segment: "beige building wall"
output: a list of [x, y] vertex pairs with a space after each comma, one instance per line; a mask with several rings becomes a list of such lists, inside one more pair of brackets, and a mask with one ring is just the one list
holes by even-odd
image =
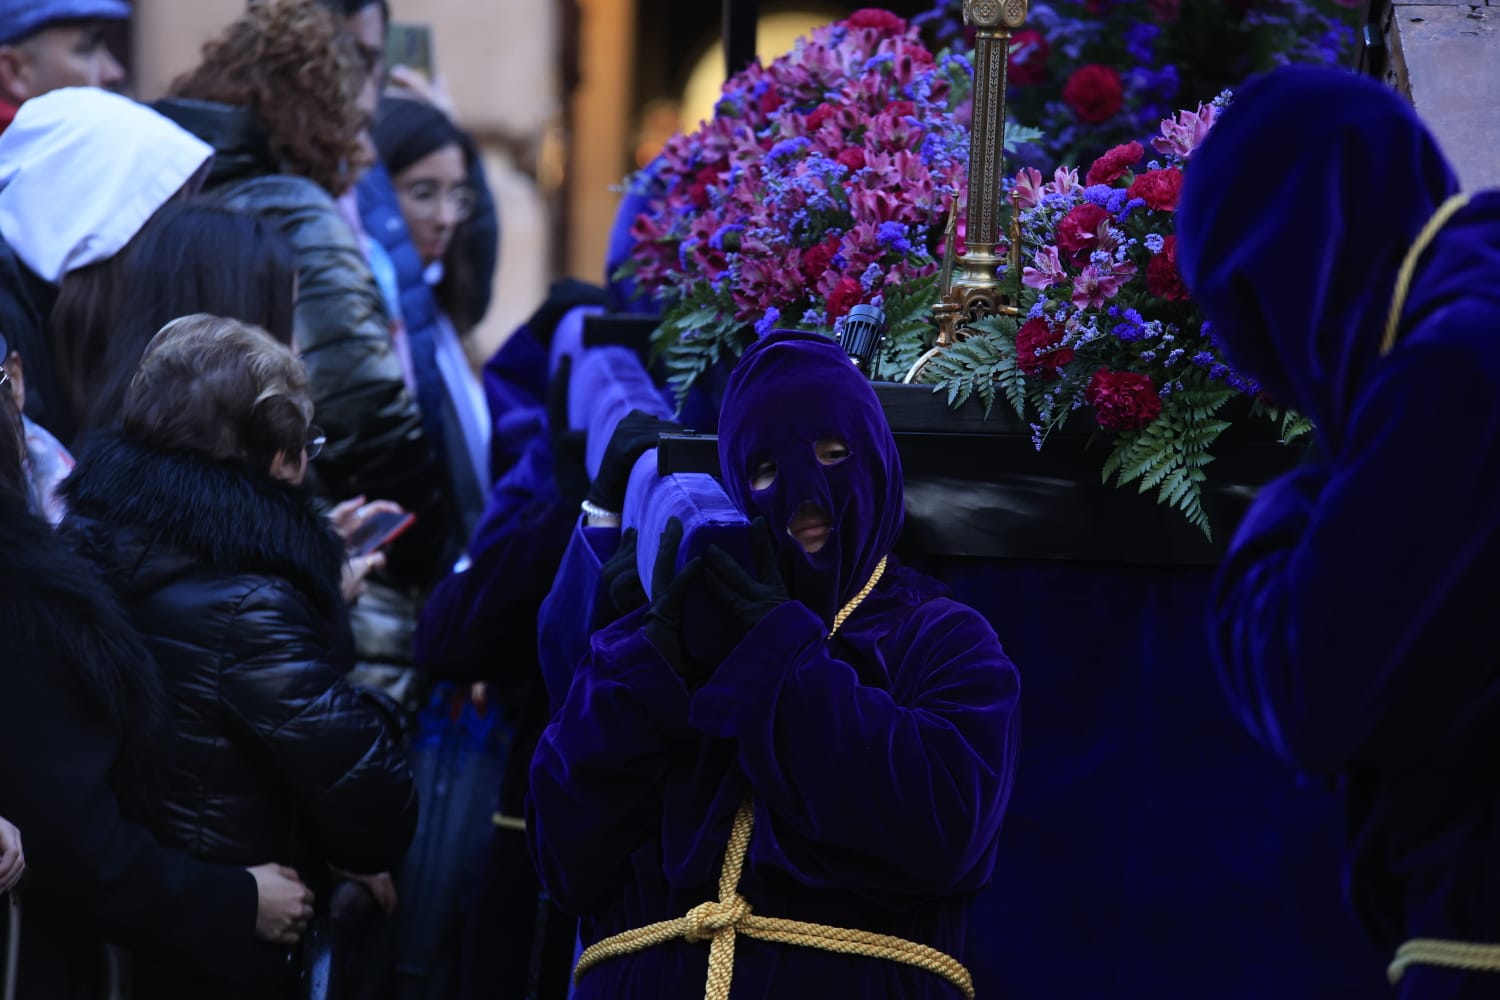
[[[480, 141], [486, 172], [500, 208], [502, 242], [494, 305], [474, 339], [474, 354], [481, 359], [489, 355], [508, 332], [528, 316], [545, 295], [556, 234], [545, 197], [517, 157], [532, 159], [561, 117], [556, 68], [559, 24], [553, 2], [544, 0], [392, 0], [392, 19], [431, 24], [433, 31], [434, 62], [452, 94], [460, 123]], [[148, 101], [160, 98], [173, 78], [197, 64], [202, 45], [244, 10], [244, 0], [136, 0], [133, 60], [138, 98]]]

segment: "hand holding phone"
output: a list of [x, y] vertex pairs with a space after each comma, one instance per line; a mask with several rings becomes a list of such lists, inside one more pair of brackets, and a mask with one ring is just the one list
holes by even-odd
[[416, 519], [415, 515], [392, 505], [396, 509], [381, 509], [372, 511], [362, 518], [357, 526], [346, 538], [346, 549], [351, 557], [367, 555], [387, 546], [412, 526]]

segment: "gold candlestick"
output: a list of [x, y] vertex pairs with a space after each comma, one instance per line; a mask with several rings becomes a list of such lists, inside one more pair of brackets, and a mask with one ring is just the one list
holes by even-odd
[[[930, 358], [965, 337], [968, 325], [991, 315], [1020, 313], [1014, 298], [1002, 292], [998, 269], [1003, 260], [996, 252], [999, 243], [1001, 184], [1004, 173], [1004, 144], [1009, 46], [1013, 32], [1026, 21], [1028, 0], [964, 0], [964, 23], [975, 28], [973, 114], [971, 131], [965, 241], [966, 251], [949, 286], [944, 282], [943, 297], [932, 311], [938, 332], [934, 347], [921, 357], [904, 380], [914, 382]], [[1018, 262], [1018, 214], [1012, 204], [1010, 260], [1013, 270]]]

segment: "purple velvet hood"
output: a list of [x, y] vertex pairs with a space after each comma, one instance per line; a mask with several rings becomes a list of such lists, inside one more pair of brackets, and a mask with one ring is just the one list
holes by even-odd
[[[778, 330], [748, 348], [730, 376], [720, 417], [719, 449], [725, 491], [748, 517], [764, 516], [776, 541], [781, 571], [793, 597], [828, 622], [866, 584], [901, 532], [904, 506], [902, 468], [887, 420], [871, 386], [835, 343], [820, 334]], [[808, 555], [786, 529], [798, 506], [810, 501], [832, 517], [834, 533], [819, 552]], [[850, 456], [833, 466], [822, 465], [814, 451], [816, 441], [837, 437], [847, 445]], [[764, 490], [753, 490], [750, 479], [756, 466], [768, 460], [776, 463], [776, 479]]]

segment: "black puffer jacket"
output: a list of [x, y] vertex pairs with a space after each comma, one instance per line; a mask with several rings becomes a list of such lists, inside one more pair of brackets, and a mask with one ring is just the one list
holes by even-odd
[[160, 844], [147, 828], [132, 820], [148, 806], [153, 786], [162, 695], [153, 663], [94, 569], [41, 521], [26, 513], [20, 499], [0, 495], [0, 813], [21, 829], [27, 863], [17, 996], [45, 1000], [98, 997], [104, 940], [129, 945], [139, 958], [175, 963], [187, 973], [235, 984], [250, 975], [259, 947], [253, 941], [258, 896], [253, 878], [241, 868], [202, 862]]
[[259, 128], [250, 112], [224, 104], [171, 98], [152, 107], [214, 147], [215, 155], [204, 190], [231, 208], [265, 217], [289, 240], [298, 258], [298, 292], [295, 310], [295, 340], [313, 389], [316, 419], [329, 439], [314, 468], [322, 493], [335, 500], [358, 496], [394, 500], [418, 516], [417, 524], [392, 555], [404, 583], [426, 583], [457, 554], [443, 550], [452, 519], [440, 490], [441, 472], [422, 430], [419, 406], [406, 388], [400, 364], [390, 344], [390, 318], [362, 247], [330, 195], [308, 179], [281, 173], [271, 158]]
[[72, 511], [65, 527], [104, 570], [137, 630], [156, 657], [168, 698], [174, 734], [162, 811], [154, 825], [163, 840], [201, 858], [250, 865], [272, 861], [295, 865], [314, 889], [327, 884], [326, 863], [361, 872], [387, 871], [399, 862], [414, 834], [418, 801], [407, 762], [376, 711], [345, 682], [335, 656], [345, 624], [339, 587], [342, 552], [339, 542], [298, 490], [197, 456], [164, 453], [108, 435], [95, 443], [65, 485]]

